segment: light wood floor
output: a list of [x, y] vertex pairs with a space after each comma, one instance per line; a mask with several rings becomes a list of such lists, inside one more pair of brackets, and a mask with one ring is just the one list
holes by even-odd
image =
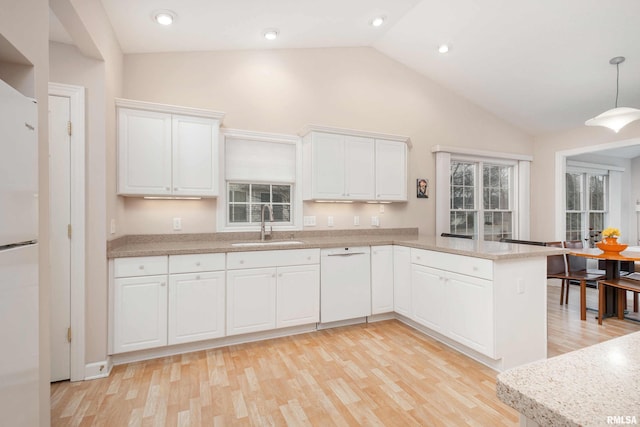
[[[193, 353], [114, 367], [109, 378], [72, 383], [64, 382], [51, 384], [52, 426], [58, 426], [334, 426], [452, 426], [467, 425], [484, 426], [517, 426], [518, 414], [495, 397], [495, 372], [397, 321], [387, 321], [339, 328], [290, 337]], [[548, 307], [549, 357], [639, 330], [640, 323], [608, 319], [599, 327], [592, 311], [585, 323], [579, 320], [577, 287], [572, 287], [569, 305], [559, 306], [559, 286], [550, 281]], [[595, 290], [589, 289], [589, 305], [595, 306]]]

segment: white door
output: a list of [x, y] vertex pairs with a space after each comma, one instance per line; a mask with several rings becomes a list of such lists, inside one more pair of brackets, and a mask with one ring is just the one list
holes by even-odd
[[407, 196], [406, 152], [406, 144], [402, 142], [380, 140], [376, 140], [375, 145], [375, 163], [376, 199], [390, 201], [407, 201]]
[[225, 274], [222, 270], [217, 272], [192, 273], [169, 275], [168, 339], [169, 345], [222, 337], [225, 333]]
[[309, 265], [282, 267], [277, 268], [277, 315], [276, 328], [314, 323], [319, 322], [320, 311], [320, 276], [319, 265]]
[[171, 144], [172, 134], [171, 130], [172, 118], [170, 114], [121, 108], [118, 111], [118, 194], [141, 195], [171, 195], [171, 174], [172, 152]]
[[444, 318], [445, 302], [444, 286], [445, 278], [442, 271], [418, 265], [412, 265], [412, 275], [411, 279], [412, 289], [412, 319], [421, 324], [436, 331], [441, 332], [445, 330]]
[[71, 222], [70, 171], [70, 160], [71, 138], [68, 131], [68, 124], [70, 120], [70, 98], [60, 96], [49, 96], [49, 173], [51, 209], [49, 222], [51, 291], [50, 320], [51, 354], [51, 381], [65, 380], [70, 378], [70, 360], [71, 346], [70, 342], [71, 312], [71, 242], [68, 232], [68, 227]]
[[313, 133], [313, 157], [312, 161], [313, 173], [313, 198], [324, 199], [345, 199], [344, 154], [344, 136], [335, 134]]
[[393, 245], [394, 259], [393, 279], [394, 299], [394, 311], [408, 317], [411, 316], [412, 299], [411, 292], [411, 274], [410, 251], [408, 247], [397, 246]]
[[389, 245], [383, 246], [373, 246], [371, 249], [371, 276], [372, 314], [388, 313], [394, 311], [394, 274], [393, 251], [393, 246]]
[[167, 275], [145, 276], [114, 279], [114, 312], [113, 316], [114, 324], [113, 340], [114, 344], [114, 353], [125, 352], [163, 346], [167, 344]]
[[234, 335], [252, 332], [274, 329], [276, 324], [276, 268], [260, 268], [256, 269], [236, 270], [227, 271], [227, 335]]
[[211, 119], [174, 115], [172, 119], [172, 158], [173, 194], [181, 196], [217, 196], [218, 192], [216, 176], [217, 172], [215, 165], [217, 165], [217, 121]]
[[346, 198], [352, 200], [374, 200], [375, 175], [374, 166], [374, 140], [369, 138], [350, 136], [345, 136], [345, 164]]

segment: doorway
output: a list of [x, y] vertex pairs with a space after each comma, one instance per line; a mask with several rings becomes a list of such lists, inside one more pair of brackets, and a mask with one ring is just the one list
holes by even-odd
[[51, 304], [50, 310], [51, 374], [51, 382], [69, 379], [73, 381], [84, 379], [84, 330], [85, 226], [85, 201], [84, 188], [85, 176], [84, 91], [83, 87], [49, 83], [49, 183], [50, 211], [49, 216]]

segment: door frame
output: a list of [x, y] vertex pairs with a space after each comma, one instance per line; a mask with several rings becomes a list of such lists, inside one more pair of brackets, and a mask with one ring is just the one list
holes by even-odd
[[72, 124], [70, 159], [71, 224], [73, 232], [73, 237], [70, 243], [71, 257], [70, 286], [70, 325], [72, 333], [72, 339], [70, 345], [70, 381], [76, 381], [85, 380], [85, 216], [85, 87], [49, 82], [48, 89], [48, 95], [66, 97], [70, 99], [70, 120]]

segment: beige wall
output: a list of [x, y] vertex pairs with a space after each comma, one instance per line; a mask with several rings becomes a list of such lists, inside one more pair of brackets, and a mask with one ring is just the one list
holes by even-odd
[[[48, 265], [49, 261], [48, 246], [48, 212], [49, 208], [48, 191], [48, 116], [47, 112], [48, 46], [48, 3], [44, 0], [0, 0], [0, 33], [10, 43], [31, 63], [34, 67], [18, 67], [12, 70], [15, 74], [14, 81], [20, 82], [16, 87], [26, 95], [34, 97], [38, 100], [39, 177], [39, 198], [40, 202], [39, 239], [40, 245], [39, 264], [40, 344], [40, 425], [44, 426], [49, 425], [49, 381], [50, 377], [49, 356], [49, 288]], [[6, 60], [0, 52], [0, 61]]]
[[[563, 238], [555, 226], [555, 215], [562, 206], [556, 206], [555, 199], [558, 190], [555, 185], [556, 167], [555, 169], [556, 154], [563, 151], [586, 148], [601, 149], [629, 142], [636, 142], [640, 145], [640, 122], [635, 122], [622, 129], [618, 134], [605, 128], [597, 127], [582, 127], [569, 131], [536, 137], [534, 145], [534, 160], [532, 164], [532, 183], [531, 238], [538, 240], [554, 240]], [[628, 219], [631, 234], [633, 235], [633, 216]]]
[[[430, 150], [435, 144], [528, 154], [532, 154], [531, 139], [527, 134], [503, 122], [480, 108], [371, 48], [314, 49], [148, 54], [125, 55], [124, 68], [124, 96], [131, 99], [212, 109], [227, 112], [223, 124], [227, 128], [290, 134], [295, 134], [307, 123], [411, 136], [414, 147], [409, 153], [408, 188], [412, 196], [416, 178], [428, 178], [433, 189], [429, 200], [410, 197], [409, 202], [387, 205], [382, 215], [378, 206], [358, 204], [348, 205], [305, 203], [304, 215], [317, 215], [318, 229], [326, 225], [328, 215], [334, 216], [336, 229], [353, 227], [353, 215], [361, 215], [361, 228], [369, 227], [371, 215], [380, 216], [381, 227], [416, 226], [424, 233], [434, 233], [434, 158]], [[123, 212], [118, 221], [126, 234], [149, 233], [171, 233], [172, 216], [183, 215], [183, 232], [206, 232], [215, 230], [215, 201], [187, 202], [161, 202], [126, 198]], [[111, 165], [108, 172], [115, 173], [115, 165]]]

